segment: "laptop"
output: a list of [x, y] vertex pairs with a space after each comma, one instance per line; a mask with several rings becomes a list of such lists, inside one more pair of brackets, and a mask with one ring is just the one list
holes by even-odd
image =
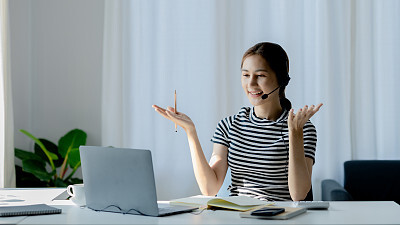
[[85, 189], [86, 206], [91, 209], [97, 211], [101, 211], [150, 216], [162, 216], [193, 211], [198, 207], [176, 206], [172, 206], [168, 204], [157, 204], [157, 199], [151, 152], [148, 150], [106, 147], [86, 146], [80, 146], [80, 153], [83, 178]]

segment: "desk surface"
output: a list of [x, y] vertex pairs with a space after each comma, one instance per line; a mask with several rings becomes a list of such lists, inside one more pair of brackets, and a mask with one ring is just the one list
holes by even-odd
[[198, 215], [190, 213], [181, 214], [163, 217], [152, 217], [102, 212], [96, 212], [86, 208], [81, 208], [75, 205], [71, 201], [65, 200], [51, 200], [66, 189], [0, 189], [0, 205], [16, 205], [44, 203], [63, 209], [61, 214], [34, 216], [6, 217], [0, 218], [0, 224], [400, 224], [400, 206], [394, 202], [331, 202], [329, 210], [309, 210], [303, 214], [288, 220], [276, 221], [278, 220], [263, 220], [244, 218], [240, 218], [239, 212], [220, 210], [215, 211], [207, 210]]

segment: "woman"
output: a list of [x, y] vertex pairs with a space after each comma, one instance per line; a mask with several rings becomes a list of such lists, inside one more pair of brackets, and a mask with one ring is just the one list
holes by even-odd
[[212, 156], [208, 164], [202, 149], [196, 131], [195, 125], [188, 116], [180, 112], [174, 113], [172, 106], [166, 109], [153, 105], [155, 111], [183, 128], [187, 135], [189, 143], [195, 176], [202, 194], [212, 196], [216, 195], [223, 183], [229, 165], [231, 169], [232, 182], [229, 188], [231, 195], [244, 195], [268, 201], [281, 201], [290, 200], [297, 201], [304, 200], [311, 189], [311, 183], [312, 167], [314, 163], [316, 142], [316, 131], [314, 126], [309, 120], [320, 108], [322, 104], [315, 106], [305, 106], [295, 114], [289, 101], [285, 96], [285, 89], [290, 79], [288, 72], [289, 62], [285, 51], [277, 44], [265, 42], [257, 44], [245, 52], [242, 61], [241, 69], [242, 73], [241, 80], [243, 89], [253, 107], [244, 107], [236, 114], [220, 121], [212, 139], [214, 143]]

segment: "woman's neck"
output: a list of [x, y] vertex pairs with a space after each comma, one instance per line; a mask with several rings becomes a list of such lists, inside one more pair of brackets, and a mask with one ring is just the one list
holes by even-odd
[[282, 114], [283, 110], [280, 104], [265, 104], [263, 105], [255, 106], [254, 109], [255, 113], [258, 118], [266, 119], [272, 121], [276, 121]]

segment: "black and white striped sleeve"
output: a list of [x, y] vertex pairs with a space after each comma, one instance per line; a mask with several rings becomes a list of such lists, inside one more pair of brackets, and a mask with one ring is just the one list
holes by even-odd
[[233, 118], [233, 116], [229, 116], [221, 120], [218, 124], [215, 131], [213, 136], [211, 140], [214, 143], [225, 145], [225, 146], [229, 147], [230, 143], [229, 130], [231, 126]]
[[305, 156], [312, 159], [313, 161], [314, 164], [315, 162], [315, 156], [317, 140], [317, 134], [315, 126], [309, 121], [304, 125], [303, 131], [304, 149]]

